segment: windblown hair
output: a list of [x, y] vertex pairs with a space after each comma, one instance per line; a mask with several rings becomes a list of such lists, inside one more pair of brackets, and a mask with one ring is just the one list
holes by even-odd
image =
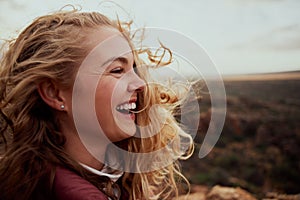
[[[149, 199], [153, 200], [162, 199], [170, 199], [178, 196], [180, 188], [182, 193], [189, 188], [189, 182], [183, 175], [180, 170], [178, 159], [186, 159], [190, 157], [194, 150], [192, 137], [188, 134], [180, 127], [180, 123], [175, 119], [180, 104], [184, 101], [189, 90], [188, 86], [184, 87], [170, 84], [165, 85], [152, 79], [148, 71], [149, 68], [159, 68], [168, 65], [172, 62], [172, 51], [161, 44], [161, 48], [163, 53], [159, 54], [159, 49], [153, 53], [148, 49], [143, 47], [136, 50], [138, 54], [146, 53], [148, 56], [148, 60], [151, 64], [147, 64], [146, 68], [142, 67], [138, 68], [142, 78], [147, 81], [147, 86], [145, 91], [138, 96], [139, 103], [137, 119], [137, 124], [144, 129], [139, 130], [139, 138], [129, 138], [127, 151], [142, 153], [135, 157], [133, 161], [135, 164], [130, 163], [125, 165], [130, 169], [134, 169], [144, 171], [144, 173], [135, 173], [137, 174], [125, 173], [123, 184], [132, 194], [131, 199]], [[143, 60], [137, 59], [138, 65], [145, 65]], [[131, 156], [127, 159], [126, 154], [121, 154], [124, 160], [130, 160]], [[163, 61], [165, 55], [168, 55], [168, 61]], [[184, 183], [187, 188], [182, 188]], [[133, 188], [132, 184], [138, 186]], [[131, 184], [127, 184], [129, 179]]]
[[[74, 9], [70, 11], [61, 11], [38, 18], [30, 25], [15, 39], [8, 42], [8, 48], [1, 59], [0, 74], [0, 148], [1, 152], [0, 159], [0, 193], [1, 199], [18, 199], [21, 194], [23, 199], [38, 199], [42, 193], [51, 194], [53, 180], [55, 173], [55, 166], [63, 166], [83, 177], [112, 199], [117, 199], [114, 193], [114, 184], [106, 177], [99, 177], [86, 170], [67, 154], [64, 150], [65, 138], [60, 131], [60, 123], [54, 111], [43, 101], [38, 92], [37, 86], [47, 80], [54, 82], [65, 88], [72, 88], [77, 70], [83, 60], [88, 53], [84, 43], [88, 31], [104, 26], [115, 27], [129, 39], [128, 24], [123, 24], [118, 21], [112, 21], [103, 15], [95, 12], [87, 13]], [[142, 125], [148, 124], [150, 120], [148, 114], [150, 107], [155, 104], [162, 104], [161, 108], [156, 110], [156, 120], [160, 121], [159, 111], [167, 111], [166, 119], [160, 131], [155, 136], [143, 139], [137, 138], [131, 138], [122, 142], [130, 152], [151, 152], [167, 146], [172, 152], [171, 156], [177, 159], [190, 155], [193, 149], [191, 136], [183, 132], [172, 115], [177, 101], [162, 101], [170, 95], [156, 85], [148, 85], [147, 89], [139, 97], [139, 107], [143, 110], [137, 114], [138, 123]], [[125, 173], [122, 181], [129, 194], [130, 199], [166, 199], [178, 195], [177, 177], [182, 177], [178, 165], [173, 162], [167, 166], [152, 171], [140, 173]], [[187, 138], [188, 142], [187, 155], [180, 151], [182, 137]], [[134, 50], [135, 60], [137, 67], [143, 63], [137, 56], [144, 50]], [[150, 60], [158, 66], [163, 64], [154, 58], [152, 54], [148, 53]], [[147, 81], [147, 73], [140, 70], [139, 75]], [[169, 146], [168, 141], [175, 141]]]

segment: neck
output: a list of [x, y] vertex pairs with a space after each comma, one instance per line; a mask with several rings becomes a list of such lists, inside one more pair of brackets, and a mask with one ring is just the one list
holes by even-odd
[[103, 162], [105, 158], [105, 154], [108, 143], [103, 139], [98, 135], [101, 134], [88, 127], [86, 131], [90, 133], [91, 135], [95, 135], [99, 136], [95, 139], [88, 138], [88, 141], [90, 141], [92, 147], [85, 148], [87, 147], [82, 141], [78, 133], [76, 128], [72, 119], [72, 116], [68, 116], [63, 112], [60, 117], [62, 122], [63, 126], [61, 126], [61, 131], [66, 138], [66, 142], [64, 148], [67, 154], [72, 158], [78, 162], [86, 165], [98, 170], [102, 169], [104, 165]]
[[97, 146], [97, 158], [96, 158], [90, 153], [82, 142], [77, 134], [73, 134], [69, 136], [66, 136], [69, 134], [65, 134], [66, 137], [65, 150], [71, 157], [80, 163], [84, 164], [98, 170], [102, 169], [104, 164], [99, 161], [103, 161], [105, 156], [105, 153], [107, 145], [101, 145]]

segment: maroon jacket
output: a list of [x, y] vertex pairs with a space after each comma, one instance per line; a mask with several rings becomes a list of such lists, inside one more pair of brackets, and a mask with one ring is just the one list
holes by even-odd
[[55, 199], [60, 200], [108, 200], [108, 197], [89, 182], [73, 172], [64, 168], [58, 167], [57, 167], [53, 186]]

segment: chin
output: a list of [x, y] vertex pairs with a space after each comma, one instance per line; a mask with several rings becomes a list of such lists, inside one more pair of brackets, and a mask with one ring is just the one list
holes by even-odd
[[131, 129], [127, 131], [126, 129], [126, 132], [122, 132], [122, 133], [121, 136], [122, 134], [122, 139], [120, 140], [126, 139], [132, 137], [136, 134], [136, 127], [133, 128], [131, 128]]
[[111, 132], [112, 136], [111, 134], [112, 137], [107, 136], [109, 137], [108, 138], [112, 141], [110, 142], [117, 142], [130, 138], [134, 136], [136, 132], [136, 128], [135, 126], [133, 127], [126, 127], [126, 129], [124, 128], [126, 130], [119, 130], [112, 133]]

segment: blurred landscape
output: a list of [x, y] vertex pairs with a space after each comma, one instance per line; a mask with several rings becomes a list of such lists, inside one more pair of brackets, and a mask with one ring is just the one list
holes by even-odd
[[216, 145], [210, 153], [203, 159], [198, 158], [199, 150], [210, 121], [210, 98], [208, 94], [203, 94], [200, 103], [201, 113], [199, 131], [194, 139], [196, 146], [195, 152], [191, 158], [186, 161], [181, 161], [183, 172], [193, 185], [204, 186], [208, 188], [218, 185], [233, 187], [239, 187], [249, 192], [256, 198], [261, 199], [271, 192], [281, 194], [300, 194], [300, 137], [300, 71], [293, 72], [283, 73], [248, 75], [224, 77], [224, 81], [227, 98], [227, 110], [225, 124], [220, 137]]
[[[192, 185], [192, 194], [190, 199], [204, 200], [225, 199], [227, 198], [215, 197], [216, 192], [218, 196], [223, 191], [219, 188], [215, 191], [217, 185], [235, 188], [240, 187], [233, 191], [235, 196], [239, 193], [242, 197], [237, 197], [236, 199], [253, 199], [245, 197], [249, 194], [239, 190], [240, 188], [250, 193], [254, 198], [261, 199], [300, 199], [300, 86], [300, 70], [295, 72], [224, 77], [224, 81], [227, 98], [227, 110], [225, 122], [221, 135], [216, 145], [210, 153], [202, 159], [199, 159], [198, 154], [210, 121], [210, 98], [209, 94], [204, 92], [200, 101], [200, 105], [201, 111], [199, 129], [194, 140], [196, 148], [192, 157], [185, 161], [180, 161], [182, 166], [182, 170], [184, 174], [189, 180]], [[203, 89], [203, 82], [199, 82], [194, 87]], [[281, 194], [289, 194], [287, 198]], [[225, 192], [231, 189], [226, 188]], [[275, 198], [268, 198], [273, 195]], [[231, 197], [229, 199], [235, 199]]]

